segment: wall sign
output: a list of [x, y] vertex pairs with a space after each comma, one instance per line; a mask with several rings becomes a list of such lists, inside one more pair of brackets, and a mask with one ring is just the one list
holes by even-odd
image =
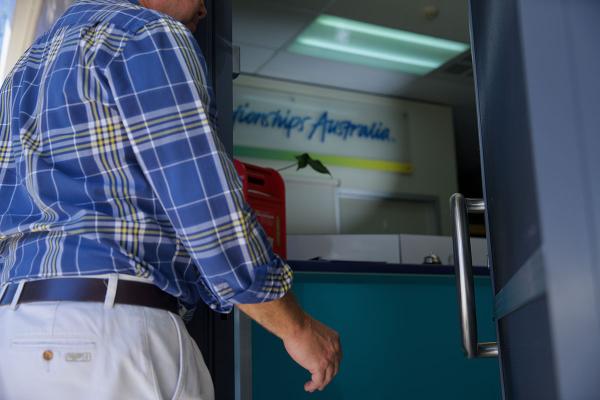
[[328, 98], [275, 90], [269, 90], [248, 86], [234, 85], [234, 155], [267, 159], [294, 160], [294, 155], [307, 152], [327, 165], [372, 169], [403, 173], [411, 173], [410, 152], [409, 115], [388, 103], [374, 104], [363, 101], [353, 100], [353, 93], [349, 92], [347, 98]]

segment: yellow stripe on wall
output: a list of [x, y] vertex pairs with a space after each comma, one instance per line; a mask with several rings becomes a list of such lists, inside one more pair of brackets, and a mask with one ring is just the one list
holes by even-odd
[[[325, 166], [336, 166], [352, 168], [376, 170], [396, 173], [409, 174], [413, 172], [413, 164], [407, 163], [351, 157], [310, 153], [311, 157], [322, 161]], [[258, 148], [245, 146], [234, 146], [234, 156], [276, 160], [281, 160], [293, 162], [296, 161], [295, 156], [301, 153], [287, 150]]]

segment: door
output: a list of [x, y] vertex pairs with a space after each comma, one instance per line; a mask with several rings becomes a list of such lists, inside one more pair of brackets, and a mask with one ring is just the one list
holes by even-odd
[[[232, 155], [233, 142], [232, 119], [232, 68], [231, 25], [232, 11], [231, 0], [205, 0], [208, 12], [207, 16], [201, 23], [195, 35], [206, 59], [210, 81], [212, 82], [218, 116], [217, 134], [230, 155]], [[192, 320], [186, 326], [201, 350], [205, 361], [213, 379], [216, 399], [231, 400], [235, 399], [234, 314], [220, 314], [212, 311], [205, 304], [199, 304]]]
[[[600, 160], [597, 153], [600, 148], [600, 55], [594, 50], [600, 27], [595, 18], [600, 14], [600, 2], [581, 0], [472, 0], [470, 6], [471, 31], [484, 185], [484, 203], [453, 196], [452, 203], [455, 219], [455, 252], [459, 266], [458, 283], [464, 348], [471, 358], [499, 354], [504, 399], [590, 399], [600, 397], [600, 381], [597, 377], [600, 366], [600, 271], [598, 259], [600, 218], [600, 182], [595, 175], [600, 171]], [[484, 206], [488, 233], [489, 260], [493, 278], [498, 345], [478, 344], [473, 325], [476, 315], [471, 307], [472, 293], [465, 215], [467, 211], [483, 211]]]

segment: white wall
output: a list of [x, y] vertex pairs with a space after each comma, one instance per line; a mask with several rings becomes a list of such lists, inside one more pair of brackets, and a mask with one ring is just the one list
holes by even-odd
[[2, 60], [4, 65], [0, 65], [0, 82], [8, 74], [21, 56], [27, 49], [35, 39], [36, 26], [40, 13], [43, 4], [43, 0], [16, 0], [13, 17], [10, 26], [10, 36], [8, 42], [9, 44], [6, 53], [6, 58]]
[[42, 34], [48, 30], [51, 26], [64, 12], [71, 4], [74, 0], [42, 0], [43, 5], [40, 14], [36, 27], [35, 37], [36, 37]]
[[9, 44], [6, 54], [6, 58], [2, 60], [2, 65], [0, 65], [0, 81], [2, 81], [18, 60], [38, 36], [45, 32], [52, 24], [66, 9], [72, 2], [72, 0], [16, 0], [15, 7], [10, 32]]
[[[369, 103], [375, 107], [379, 104], [387, 106], [393, 105], [397, 113], [409, 113], [410, 135], [410, 157], [414, 171], [410, 174], [403, 174], [362, 169], [328, 166], [340, 190], [385, 194], [393, 196], [406, 197], [423, 196], [437, 198], [440, 217], [441, 234], [449, 234], [449, 214], [448, 199], [457, 189], [455, 150], [452, 112], [450, 107], [327, 88], [248, 76], [242, 76], [234, 82], [234, 86], [254, 87], [321, 97], [323, 99], [347, 99], [353, 101]], [[318, 207], [322, 197], [317, 185], [312, 188], [319, 193], [319, 199], [312, 199], [313, 191], [306, 188], [306, 182], [303, 190], [296, 190], [294, 179], [302, 177], [319, 181], [330, 179], [308, 170], [297, 171], [289, 170], [282, 173], [287, 185], [292, 187], [294, 208], [290, 209], [291, 204], [288, 200], [288, 221], [292, 221], [288, 226], [288, 232], [296, 234], [325, 233], [336, 233], [336, 226], [330, 222], [335, 219], [319, 217], [313, 210]], [[239, 158], [243, 161], [278, 169], [290, 164], [286, 161], [247, 158]], [[304, 222], [302, 226], [297, 226], [293, 222], [298, 216], [302, 217]], [[244, 134], [240, 129], [234, 128], [234, 145], [237, 135]], [[327, 210], [335, 210], [337, 205], [323, 204]]]

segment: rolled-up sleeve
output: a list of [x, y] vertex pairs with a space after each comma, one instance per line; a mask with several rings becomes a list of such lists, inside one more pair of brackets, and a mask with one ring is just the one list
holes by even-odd
[[183, 25], [165, 18], [145, 25], [122, 46], [122, 50], [106, 69], [116, 103], [138, 162], [183, 245], [199, 270], [203, 284], [214, 297], [215, 304], [208, 304], [219, 312], [229, 312], [235, 303], [255, 303], [279, 299], [291, 288], [292, 270], [281, 258], [274, 254], [267, 238], [254, 213], [244, 199], [240, 180], [214, 131], [210, 116], [210, 96], [207, 84], [205, 64], [195, 40]]

